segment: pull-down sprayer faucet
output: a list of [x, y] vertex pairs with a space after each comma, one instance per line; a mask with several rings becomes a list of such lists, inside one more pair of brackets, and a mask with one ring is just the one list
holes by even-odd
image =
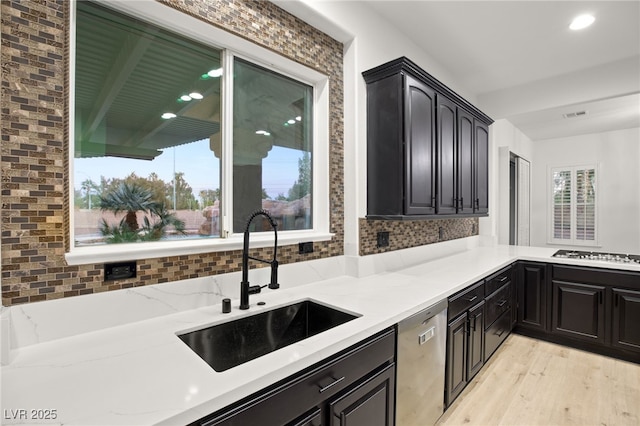
[[[269, 264], [271, 265], [271, 279], [268, 286], [271, 290], [279, 288], [277, 272], [278, 265], [277, 256], [277, 224], [266, 210], [257, 210], [249, 217], [244, 234], [242, 264], [242, 277], [241, 286], [240, 309], [244, 310], [249, 309], [249, 294], [259, 293], [262, 287], [259, 285], [249, 286], [248, 274], [249, 268], [248, 263], [249, 259]], [[267, 218], [274, 232], [274, 239], [273, 258], [271, 261], [249, 256], [249, 237], [250, 233], [249, 229], [252, 222], [257, 216], [263, 216]]]

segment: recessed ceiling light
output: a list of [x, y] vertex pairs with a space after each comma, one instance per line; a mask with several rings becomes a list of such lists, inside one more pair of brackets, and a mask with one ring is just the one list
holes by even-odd
[[301, 121], [302, 119], [302, 117], [300, 116], [296, 116], [295, 119], [297, 121]]
[[180, 98], [180, 100], [187, 102], [192, 100], [192, 97], [188, 95], [182, 95]]
[[193, 92], [188, 95], [188, 96], [193, 99], [199, 100], [203, 99], [203, 95], [201, 93], [195, 92]]
[[287, 123], [290, 124], [295, 124], [296, 122], [297, 121], [293, 119], [289, 119]]
[[262, 130], [257, 130], [255, 133], [259, 135], [270, 136], [270, 133], [268, 131]]
[[595, 17], [592, 15], [588, 14], [584, 14], [574, 18], [570, 25], [570, 29], [573, 30], [578, 30], [583, 29], [591, 25], [595, 21]]
[[176, 117], [176, 114], [170, 112], [166, 112], [162, 114], [161, 118], [166, 119], [171, 119]]
[[218, 77], [222, 76], [223, 72], [222, 68], [218, 68], [218, 69], [211, 70], [206, 74], [210, 77]]

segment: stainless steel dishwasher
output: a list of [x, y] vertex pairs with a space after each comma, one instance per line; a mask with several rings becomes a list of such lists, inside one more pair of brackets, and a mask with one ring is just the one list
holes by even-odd
[[444, 411], [445, 371], [446, 349], [447, 313], [448, 301], [445, 299], [414, 315], [402, 321], [398, 325], [397, 366], [396, 399], [396, 426], [429, 426], [435, 424]]

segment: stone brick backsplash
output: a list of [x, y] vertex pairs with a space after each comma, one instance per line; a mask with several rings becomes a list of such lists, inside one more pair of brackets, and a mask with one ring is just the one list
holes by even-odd
[[[69, 227], [69, 166], [68, 162], [69, 90], [69, 23], [71, 2], [64, 0], [1, 0], [1, 43], [2, 80], [0, 104], [2, 117], [1, 186], [2, 302], [5, 306], [237, 271], [241, 263], [241, 250], [139, 260], [136, 279], [104, 282], [103, 264], [72, 266], [66, 264], [64, 255], [71, 245]], [[296, 244], [279, 248], [279, 259], [282, 264], [343, 254], [344, 223], [343, 176], [343, 123], [342, 44], [267, 1], [220, 0], [198, 1], [159, 0], [166, 5], [247, 39], [330, 76], [330, 229], [335, 235], [331, 241], [314, 243], [315, 253], [300, 255]], [[270, 249], [256, 249], [251, 255], [269, 258]]]
[[[478, 218], [456, 218], [425, 220], [405, 221], [377, 220], [369, 220], [365, 218], [360, 218], [359, 223], [360, 247], [359, 251], [361, 256], [392, 251], [466, 237], [478, 235]], [[377, 232], [389, 232], [389, 247], [377, 247]]]

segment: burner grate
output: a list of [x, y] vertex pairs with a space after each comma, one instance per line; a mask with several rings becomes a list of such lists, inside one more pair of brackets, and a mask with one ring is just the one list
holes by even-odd
[[559, 250], [551, 256], [553, 257], [575, 259], [602, 261], [616, 263], [631, 263], [640, 264], [640, 255], [637, 255], [614, 253], [567, 250]]

